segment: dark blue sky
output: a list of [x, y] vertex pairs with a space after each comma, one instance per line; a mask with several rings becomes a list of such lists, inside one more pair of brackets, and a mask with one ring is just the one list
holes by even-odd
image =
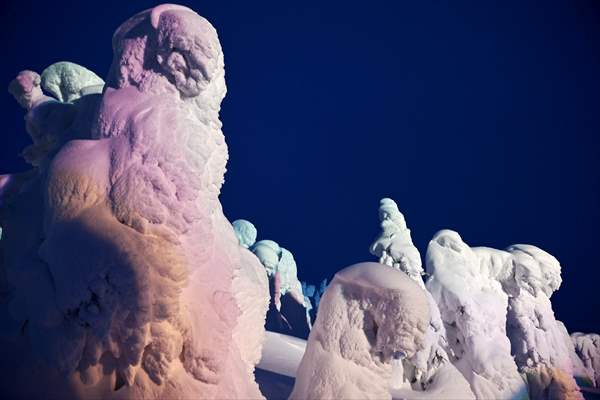
[[[594, 0], [487, 2], [467, 1], [362, 2], [334, 1], [204, 1], [182, 1], [210, 20], [218, 31], [224, 48], [229, 92], [223, 104], [222, 118], [231, 156], [221, 199], [227, 217], [252, 219], [259, 231], [259, 237], [273, 239], [296, 254], [301, 279], [317, 281], [354, 262], [371, 259], [367, 248], [378, 232], [377, 206], [380, 196], [394, 197], [407, 218], [415, 242], [423, 253], [431, 236], [442, 227], [457, 230], [468, 244], [502, 248], [513, 243], [533, 243], [555, 255], [563, 266], [563, 285], [553, 298], [555, 313], [571, 330], [600, 331], [599, 259], [600, 190], [600, 4]], [[72, 2], [50, 1], [37, 3], [22, 0], [2, 2], [2, 58], [0, 76], [5, 85], [23, 68], [41, 71], [50, 64], [63, 59], [79, 63], [105, 76], [111, 61], [111, 34], [128, 16], [157, 3], [145, 1]], [[0, 96], [3, 123], [0, 172], [18, 171], [28, 168], [16, 155], [28, 142], [22, 123], [23, 113], [7, 92]]]

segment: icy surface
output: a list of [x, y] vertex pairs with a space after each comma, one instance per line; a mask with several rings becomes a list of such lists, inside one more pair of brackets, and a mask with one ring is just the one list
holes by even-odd
[[[85, 72], [72, 81], [72, 66], [53, 67], [47, 75], [46, 85], [57, 85], [53, 94], [68, 102], [83, 94], [76, 102], [64, 104], [43, 94], [38, 74], [24, 70], [10, 86], [11, 92], [27, 111], [26, 127], [34, 142], [28, 160], [40, 169], [24, 174], [1, 177], [0, 220], [5, 236], [0, 243], [4, 258], [3, 272], [12, 288], [10, 303], [3, 305], [0, 323], [6, 333], [3, 348], [20, 352], [18, 362], [11, 370], [15, 375], [3, 392], [35, 397], [49, 393], [62, 398], [261, 398], [251, 371], [260, 357], [268, 297], [268, 280], [258, 259], [240, 245], [231, 224], [224, 218], [218, 198], [228, 155], [218, 115], [225, 89], [223, 57], [216, 32], [209, 22], [184, 6], [164, 5], [137, 14], [119, 27], [113, 38], [114, 59], [103, 94], [85, 94], [80, 89], [96, 78]], [[36, 385], [27, 384], [33, 374], [38, 377]]]
[[400, 271], [377, 263], [360, 263], [338, 272], [324, 294], [315, 324], [310, 334], [306, 351], [299, 367], [291, 399], [389, 399], [392, 373], [392, 360], [399, 354], [409, 358], [423, 348], [425, 335], [430, 318], [427, 298], [422, 288]]

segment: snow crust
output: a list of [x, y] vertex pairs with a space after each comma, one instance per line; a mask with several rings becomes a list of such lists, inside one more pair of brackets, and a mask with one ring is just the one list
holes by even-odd
[[325, 291], [317, 318], [309, 337], [306, 351], [299, 367], [291, 399], [322, 399], [327, 398], [382, 399], [391, 398], [390, 389], [392, 373], [392, 360], [398, 360], [401, 356], [410, 357], [423, 348], [425, 336], [430, 317], [427, 297], [422, 288], [402, 272], [377, 263], [360, 263], [339, 271]]
[[[3, 382], [3, 392], [26, 397], [49, 395], [66, 398], [262, 398], [252, 372], [260, 357], [269, 292], [264, 268], [253, 254], [240, 245], [231, 225], [224, 216], [218, 199], [228, 156], [218, 114], [225, 91], [223, 55], [215, 29], [203, 18], [183, 6], [162, 5], [135, 15], [120, 26], [113, 37], [114, 60], [102, 95], [82, 89], [100, 81], [90, 71], [70, 63], [53, 65], [40, 76], [32, 71], [21, 72], [9, 89], [27, 112], [26, 127], [34, 142], [25, 158], [40, 168], [25, 174], [1, 177], [0, 220], [5, 235], [0, 244], [4, 259], [2, 267], [10, 293], [2, 298], [3, 349], [15, 352], [1, 363], [15, 362], [12, 382]], [[38, 377], [35, 385], [27, 384], [33, 373]], [[57, 99], [43, 93], [42, 86]]]

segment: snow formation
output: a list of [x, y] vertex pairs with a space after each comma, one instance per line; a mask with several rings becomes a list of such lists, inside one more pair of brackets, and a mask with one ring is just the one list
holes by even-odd
[[[217, 34], [209, 22], [184, 6], [162, 5], [135, 15], [119, 27], [113, 37], [114, 60], [102, 94], [95, 93], [101, 81], [90, 71], [70, 63], [55, 64], [40, 75], [24, 70], [10, 86], [10, 91], [27, 111], [26, 127], [34, 143], [24, 155], [37, 168], [25, 174], [5, 175], [0, 178], [0, 225], [4, 227], [2, 277], [2, 306], [3, 348], [14, 353], [2, 360], [6, 371], [9, 364], [13, 375], [4, 377], [3, 392], [31, 398], [50, 393], [61, 398], [262, 398], [252, 373], [260, 357], [269, 292], [267, 278], [258, 259], [240, 245], [231, 225], [224, 216], [218, 199], [228, 155], [219, 119], [220, 103], [226, 93], [223, 56]], [[38, 377], [35, 385], [27, 384], [32, 374]], [[42, 86], [57, 99], [43, 93]]]
[[427, 283], [427, 287], [437, 302], [446, 330], [448, 343], [454, 357], [453, 361], [469, 382], [474, 393], [478, 399], [494, 398], [503, 399], [527, 398], [527, 387], [520, 374], [511, 353], [511, 344], [506, 334], [506, 312], [508, 305], [508, 296], [502, 288], [500, 280], [508, 278], [510, 274], [506, 267], [510, 262], [510, 254], [506, 252], [487, 248], [470, 248], [455, 231], [444, 230], [437, 233], [429, 244], [426, 257], [427, 271], [431, 276]]
[[506, 268], [514, 268], [510, 278], [506, 280], [504, 286], [510, 295], [507, 316], [507, 334], [512, 344], [512, 353], [521, 373], [527, 378], [530, 397], [534, 399], [542, 398], [583, 399], [573, 376], [575, 372], [570, 352], [570, 344], [561, 324], [556, 321], [550, 300], [552, 293], [558, 289], [561, 283], [561, 268], [559, 262], [553, 256], [534, 246], [528, 245], [513, 245], [506, 249], [511, 255], [511, 263]]
[[377, 263], [359, 263], [337, 273], [322, 298], [318, 315], [308, 340], [306, 351], [299, 367], [291, 399], [329, 399], [333, 398], [358, 399], [391, 399], [390, 386], [395, 385], [391, 376], [404, 377], [402, 358], [412, 358], [415, 353], [423, 349], [428, 324], [430, 320], [429, 307], [426, 294], [419, 285], [402, 272]]

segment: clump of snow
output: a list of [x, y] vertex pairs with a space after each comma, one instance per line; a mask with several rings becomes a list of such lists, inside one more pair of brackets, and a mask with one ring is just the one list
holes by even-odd
[[359, 263], [337, 273], [323, 296], [315, 324], [310, 334], [305, 354], [299, 367], [291, 399], [355, 398], [366, 399], [390, 399], [390, 386], [396, 386], [391, 380], [394, 360], [411, 357], [417, 352], [423, 349], [425, 337], [430, 318], [427, 297], [422, 288], [402, 272], [377, 263]]
[[577, 355], [583, 363], [589, 378], [594, 386], [600, 387], [600, 335], [596, 334], [587, 334], [579, 332], [574, 332], [571, 337]]
[[511, 344], [506, 334], [506, 312], [508, 305], [508, 297], [499, 281], [510, 274], [511, 255], [507, 252], [486, 248], [470, 248], [455, 231], [444, 230], [437, 233], [429, 244], [426, 257], [426, 270], [431, 276], [426, 285], [438, 305], [446, 329], [447, 339], [453, 356], [452, 361], [470, 383], [472, 391], [478, 399], [496, 398], [501, 399], [513, 399], [527, 397], [527, 387], [520, 374], [511, 353]]
[[594, 386], [594, 379], [593, 375], [586, 367], [578, 355], [576, 351], [575, 345], [572, 340], [564, 323], [558, 320], [556, 320], [563, 342], [567, 349], [571, 363], [574, 378], [579, 387], [587, 386], [589, 387]]
[[232, 222], [232, 224], [235, 233], [240, 243], [240, 245], [246, 248], [250, 248], [256, 242], [257, 234], [257, 229], [250, 221], [239, 219]]
[[87, 94], [101, 93], [105, 82], [93, 72], [82, 66], [71, 62], [63, 61], [52, 64], [43, 71], [41, 75], [41, 85], [44, 91], [48, 93], [61, 102], [72, 102]]
[[[28, 112], [25, 122], [36, 147], [29, 160], [40, 169], [3, 179], [0, 191], [0, 223], [6, 231], [0, 245], [3, 256], [3, 271], [12, 290], [0, 318], [12, 342], [2, 342], [3, 350], [20, 349], [2, 362], [14, 362], [14, 380], [2, 391], [27, 397], [112, 398], [261, 398], [252, 371], [260, 356], [268, 298], [268, 280], [258, 259], [240, 245], [231, 225], [224, 216], [218, 199], [228, 156], [219, 118], [220, 103], [225, 94], [223, 57], [217, 34], [209, 22], [184, 6], [162, 5], [135, 15], [120, 26], [113, 38], [114, 59], [103, 95], [87, 94], [72, 103], [61, 103], [42, 94], [39, 75], [27, 70], [11, 84], [11, 91]], [[47, 82], [56, 83], [68, 102], [75, 95], [65, 71], [55, 67]], [[38, 377], [37, 385], [26, 385], [33, 373]]]

